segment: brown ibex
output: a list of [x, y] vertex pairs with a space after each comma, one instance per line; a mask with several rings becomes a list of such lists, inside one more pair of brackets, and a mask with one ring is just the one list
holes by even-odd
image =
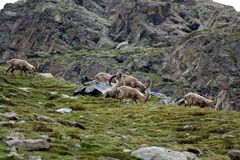
[[117, 90], [118, 87], [126, 85], [125, 84], [125, 82], [123, 78], [121, 73], [118, 74], [113, 76], [112, 76], [110, 80], [109, 81], [109, 82], [112, 81], [113, 78], [115, 78], [117, 82], [118, 83], [116, 83], [107, 90], [103, 95], [105, 98], [109, 97], [113, 98], [117, 98], [118, 93]]
[[196, 93], [191, 93], [191, 92], [189, 93], [184, 96], [185, 102], [185, 106], [189, 105], [187, 106], [191, 107], [193, 105], [197, 105], [201, 107], [202, 108], [209, 106], [212, 108], [214, 108], [215, 104], [214, 105], [214, 101], [208, 99]]
[[22, 72], [24, 72], [27, 77], [27, 73], [25, 72], [29, 72], [32, 73], [33, 76], [35, 76], [38, 65], [34, 66], [29, 63], [25, 60], [21, 59], [12, 59], [8, 61], [7, 62], [6, 64], [8, 68], [6, 70], [6, 76], [9, 70], [12, 70], [9, 72], [11, 72], [13, 76], [15, 76], [13, 72], [15, 71], [13, 70], [20, 70], [21, 74], [22, 77]]
[[[112, 76], [113, 75], [103, 72], [99, 72], [96, 76], [95, 74], [95, 78], [99, 81], [104, 83], [109, 82], [109, 81]], [[114, 79], [111, 81], [114, 83], [116, 83], [116, 80]]]
[[132, 100], [132, 104], [133, 102], [133, 101], [137, 103], [137, 100], [142, 100], [146, 103], [149, 100], [150, 96], [149, 92], [147, 92], [147, 96], [146, 96], [138, 90], [135, 88], [133, 88], [129, 86], [122, 86], [118, 88], [117, 89], [118, 98], [120, 101], [121, 104], [123, 102], [121, 101], [125, 98], [131, 98]]
[[[149, 80], [147, 85], [148, 86], [146, 86], [139, 81], [139, 80], [134, 77], [130, 75], [122, 75], [124, 80], [125, 80], [126, 87], [127, 86], [129, 86], [133, 88], [139, 88], [142, 93], [144, 93], [147, 88], [149, 88], [150, 84], [151, 84]], [[115, 75], [111, 77], [109, 81], [110, 86], [111, 84], [112, 77], [116, 76]]]

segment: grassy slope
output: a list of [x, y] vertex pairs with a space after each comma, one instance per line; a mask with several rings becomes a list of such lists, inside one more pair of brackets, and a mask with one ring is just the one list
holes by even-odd
[[[31, 152], [30, 155], [39, 155], [46, 159], [71, 159], [75, 155], [79, 155], [81, 159], [106, 159], [106, 157], [110, 157], [122, 159], [132, 159], [129, 153], [124, 153], [122, 149], [136, 149], [142, 144], [161, 146], [177, 150], [182, 150], [188, 146], [200, 148], [204, 153], [200, 158], [212, 160], [227, 159], [226, 155], [229, 149], [240, 149], [240, 112], [234, 112], [216, 111], [208, 109], [201, 109], [197, 107], [189, 108], [185, 108], [181, 106], [166, 106], [160, 105], [154, 100], [146, 104], [131, 105], [129, 104], [120, 105], [116, 100], [99, 97], [80, 97], [76, 99], [64, 99], [60, 97], [62, 93], [70, 95], [79, 86], [60, 80], [55, 80], [38, 77], [33, 79], [19, 76], [13, 77], [11, 75], [5, 76], [3, 68], [0, 68], [0, 112], [9, 111], [11, 110], [16, 112], [20, 118], [26, 121], [25, 123], [17, 123], [8, 127], [1, 127], [0, 132], [0, 159], [4, 159], [5, 155], [9, 153], [9, 148], [3, 143], [5, 136], [12, 132], [23, 132], [26, 138], [38, 138], [42, 135], [47, 135], [56, 139], [50, 143], [51, 148], [46, 151]], [[34, 120], [33, 115], [37, 113], [48, 116], [56, 120], [78, 122], [85, 126], [87, 129], [83, 130], [65, 125], [51, 123]], [[55, 113], [55, 110], [62, 107], [70, 107], [75, 110], [69, 114], [61, 114]], [[81, 148], [75, 149], [71, 146], [76, 143], [80, 143]], [[28, 93], [19, 88], [24, 87], [30, 88]], [[190, 125], [194, 128], [186, 129], [182, 129], [186, 125]], [[59, 92], [54, 96], [49, 93], [52, 91]], [[7, 119], [0, 117], [0, 121], [6, 121]], [[233, 135], [235, 138], [228, 138], [228, 135]], [[27, 153], [20, 149], [19, 153]], [[9, 98], [9, 100], [3, 97]]]

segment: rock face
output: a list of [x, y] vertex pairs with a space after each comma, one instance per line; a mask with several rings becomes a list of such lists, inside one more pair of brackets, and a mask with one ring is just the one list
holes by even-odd
[[143, 147], [137, 150], [132, 152], [131, 155], [132, 156], [136, 158], [138, 158], [144, 160], [198, 160], [198, 158], [193, 154], [189, 152], [179, 152], [170, 150], [165, 148], [160, 147], [156, 147], [155, 146], [151, 147]]
[[238, 58], [240, 54], [238, 51], [240, 48], [240, 37], [232, 36], [239, 33], [240, 27], [234, 24], [217, 30], [217, 31], [212, 30], [208, 31], [205, 31], [189, 35], [189, 39], [183, 42], [166, 60], [161, 70], [165, 77], [167, 77], [176, 80], [180, 79], [194, 87], [200, 93], [214, 99], [217, 103], [217, 108], [222, 109], [230, 109], [239, 110], [240, 108], [238, 97], [240, 93], [240, 78], [240, 59]]
[[[74, 82], [78, 82], [80, 78], [87, 76], [92, 77], [97, 73], [101, 71], [112, 73], [121, 70], [127, 73], [137, 71], [155, 73], [163, 77], [172, 81], [183, 81], [185, 86], [191, 86], [193, 90], [207, 97], [216, 101], [217, 108], [222, 109], [229, 109], [240, 110], [239, 102], [238, 98], [240, 94], [239, 83], [240, 72], [239, 51], [240, 38], [237, 36], [240, 30], [239, 25], [240, 21], [239, 14], [231, 7], [219, 4], [210, 0], [163, 0], [159, 1], [149, 0], [98, 0], [28, 0], [24, 1], [20, 1], [14, 4], [7, 4], [0, 12], [0, 64], [11, 58], [33, 58], [41, 60], [44, 63], [40, 65], [40, 72], [51, 73], [56, 77], [61, 77]], [[170, 91], [168, 95], [170, 95], [176, 91]], [[172, 90], [176, 90], [175, 86], [172, 86]], [[111, 53], [109, 49], [114, 49]]]
[[215, 27], [228, 23], [237, 21], [238, 17], [236, 11], [231, 7], [224, 6], [210, 1], [191, 0], [177, 1], [173, 0], [167, 1], [150, 1], [140, 0], [129, 2], [125, 2], [122, 0], [103, 0], [99, 1], [91, 0], [54, 0], [50, 1], [44, 0], [28, 0], [26, 1], [20, 1], [14, 4], [7, 4], [0, 13], [1, 29], [0, 46], [3, 57], [8, 56], [24, 56], [20, 54], [13, 54], [17, 52], [24, 54], [31, 51], [48, 52], [56, 51], [61, 52], [71, 49], [84, 49], [82, 48], [94, 49], [100, 47], [114, 48], [114, 43], [126, 42], [148, 46], [165, 46], [174, 45], [180, 41], [183, 37], [194, 31]]

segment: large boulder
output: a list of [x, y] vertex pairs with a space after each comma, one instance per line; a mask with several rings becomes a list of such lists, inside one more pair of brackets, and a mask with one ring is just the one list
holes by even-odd
[[229, 156], [231, 160], [239, 160], [240, 158], [240, 150], [231, 150], [228, 152], [228, 156]]
[[74, 96], [79, 95], [87, 95], [98, 96], [103, 94], [103, 92], [104, 94], [106, 90], [110, 88], [110, 85], [106, 83], [98, 82], [100, 81], [92, 80], [94, 81], [90, 81], [86, 83], [83, 84], [85, 85], [75, 91], [74, 94]]
[[192, 153], [188, 152], [181, 152], [175, 151], [168, 149], [165, 148], [152, 146], [153, 147], [143, 147], [139, 149], [132, 152], [131, 155], [132, 156], [136, 158], [138, 158], [144, 160], [198, 160], [197, 156]]
[[45, 150], [49, 149], [50, 146], [49, 145], [45, 139], [30, 139], [22, 140], [18, 139], [14, 139], [12, 140], [7, 140], [6, 143], [11, 147], [15, 147], [17, 149], [21, 149], [29, 151], [34, 151]]

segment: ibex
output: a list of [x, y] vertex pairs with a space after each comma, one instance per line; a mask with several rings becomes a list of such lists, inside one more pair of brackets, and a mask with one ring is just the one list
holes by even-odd
[[150, 96], [149, 92], [147, 92], [147, 96], [146, 96], [138, 90], [135, 88], [133, 88], [129, 86], [122, 86], [118, 88], [117, 89], [118, 98], [120, 101], [121, 104], [123, 102], [121, 101], [125, 98], [131, 98], [132, 100], [132, 104], [133, 102], [133, 101], [137, 103], [137, 100], [142, 100], [146, 103], [149, 100]]
[[125, 82], [123, 78], [121, 73], [118, 74], [112, 77], [113, 78], [111, 79], [116, 78], [117, 83], [116, 83], [103, 94], [103, 95], [105, 98], [109, 97], [113, 98], [117, 98], [118, 94], [117, 89], [118, 87], [126, 85], [125, 84]]
[[[96, 76], [95, 74], [95, 78], [99, 81], [104, 83], [109, 82], [109, 81], [112, 76], [113, 75], [103, 72], [99, 72]], [[114, 83], [116, 83], [116, 80], [114, 79], [111, 81]]]
[[[144, 93], [147, 88], [149, 88], [150, 84], [151, 84], [149, 80], [147, 86], [144, 86], [139, 80], [134, 77], [130, 75], [122, 75], [124, 80], [125, 80], [126, 87], [127, 86], [129, 86], [133, 88], [139, 88], [142, 93]], [[110, 86], [111, 85], [111, 81], [115, 75], [111, 77], [109, 81]]]
[[34, 66], [29, 63], [25, 60], [21, 59], [12, 59], [8, 61], [7, 62], [6, 64], [8, 68], [6, 70], [6, 76], [9, 70], [12, 70], [9, 72], [11, 72], [13, 76], [15, 76], [13, 72], [15, 71], [13, 70], [20, 70], [21, 74], [22, 77], [22, 72], [26, 73], [25, 74], [26, 77], [27, 75], [26, 71], [27, 73], [27, 71], [31, 73], [32, 73], [33, 76], [35, 76], [38, 65]]
[[193, 105], [197, 105], [201, 107], [202, 108], [209, 106], [212, 108], [214, 108], [215, 104], [213, 103], [215, 102], [204, 97], [199, 95], [196, 93], [189, 93], [184, 96], [185, 102], [185, 106], [189, 105], [187, 106], [191, 107]]

